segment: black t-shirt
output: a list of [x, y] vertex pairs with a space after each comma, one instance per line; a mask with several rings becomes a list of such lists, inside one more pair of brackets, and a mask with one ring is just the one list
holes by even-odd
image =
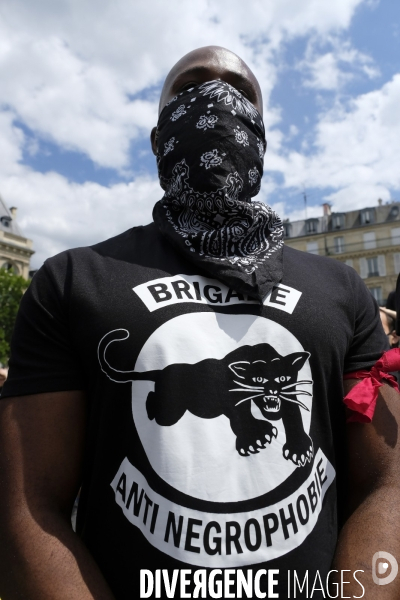
[[[300, 580], [308, 569], [310, 590], [317, 572], [324, 583], [335, 550], [341, 502], [345, 496], [346, 450], [342, 374], [372, 366], [387, 347], [376, 303], [354, 270], [338, 261], [284, 248], [284, 277], [263, 304], [237, 293], [203, 273], [181, 257], [152, 225], [135, 228], [96, 246], [71, 250], [49, 259], [37, 273], [23, 299], [15, 328], [9, 376], [1, 397], [67, 390], [85, 389], [91, 404], [77, 529], [119, 600], [139, 598], [141, 568], [154, 572], [159, 569], [192, 569], [192, 576], [199, 569], [240, 569], [246, 576], [259, 574], [260, 589], [267, 590], [267, 577], [259, 569], [278, 569], [276, 591], [286, 598], [288, 578], [293, 591], [293, 572]], [[161, 575], [161, 598], [166, 589]]]

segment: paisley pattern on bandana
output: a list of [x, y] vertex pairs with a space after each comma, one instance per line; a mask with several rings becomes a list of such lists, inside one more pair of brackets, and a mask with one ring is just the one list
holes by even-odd
[[262, 160], [263, 160], [265, 151], [265, 147], [261, 141], [259, 140], [257, 140], [257, 146], [259, 151], [259, 155], [261, 159]]
[[199, 92], [204, 96], [208, 96], [212, 98], [216, 97], [217, 102], [224, 102], [227, 106], [231, 105], [234, 110], [243, 114], [252, 119], [259, 117], [259, 113], [251, 103], [237, 90], [226, 82], [220, 81], [210, 81], [199, 86]]
[[174, 149], [175, 138], [173, 136], [169, 141], [164, 144], [164, 156]]
[[[270, 256], [274, 250], [274, 243], [280, 242], [280, 221], [271, 229], [272, 208], [261, 202], [241, 203], [237, 211], [231, 208], [238, 202], [238, 198], [243, 187], [243, 181], [237, 172], [229, 174], [225, 186], [215, 192], [198, 194], [188, 184], [189, 170], [184, 159], [173, 168], [173, 176], [165, 199], [166, 217], [173, 229], [177, 224], [181, 236], [185, 238], [185, 244], [193, 252], [197, 251], [191, 241], [199, 232], [199, 255], [208, 255], [223, 261], [228, 261], [242, 267], [245, 272], [251, 274], [257, 267], [258, 257], [261, 253], [265, 258]], [[259, 175], [255, 168], [254, 184]]]
[[[196, 128], [201, 129], [213, 128], [219, 118], [214, 115], [210, 114], [208, 115], [202, 115], [196, 125]], [[210, 110], [206, 112], [210, 113]]]
[[215, 149], [214, 150], [204, 153], [200, 158], [200, 166], [205, 166], [206, 170], [212, 167], [220, 165], [222, 162], [224, 154], [221, 156], [218, 155], [218, 151], [219, 150]]
[[185, 106], [184, 105], [180, 105], [172, 114], [171, 119], [172, 121], [176, 121], [178, 119], [184, 114], [186, 114]]
[[249, 170], [248, 174], [250, 185], [253, 186], [259, 181], [260, 177], [260, 175], [257, 169], [258, 168], [254, 168]]
[[250, 200], [260, 190], [264, 152], [266, 146], [263, 121], [255, 107], [234, 88], [225, 82], [211, 81], [183, 92], [171, 101], [161, 112], [157, 129], [159, 153], [157, 159], [160, 182], [166, 194], [154, 207], [153, 218], [160, 230], [174, 246], [190, 260], [240, 293], [247, 293], [261, 300], [282, 277], [283, 226], [279, 216], [266, 204]]
[[244, 146], [248, 146], [249, 145], [247, 133], [239, 129], [241, 128], [237, 127], [238, 128], [234, 130], [236, 141]]

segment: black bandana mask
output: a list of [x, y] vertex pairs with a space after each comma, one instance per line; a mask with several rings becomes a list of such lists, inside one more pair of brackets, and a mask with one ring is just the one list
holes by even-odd
[[266, 204], [250, 200], [259, 192], [263, 170], [263, 159], [266, 145], [262, 118], [254, 106], [233, 87], [223, 81], [211, 81], [192, 88], [173, 98], [162, 110], [157, 126], [158, 144], [157, 162], [160, 182], [166, 194], [154, 207], [153, 218], [160, 231], [190, 260], [239, 293], [248, 294], [262, 300], [282, 277], [283, 267], [283, 227], [279, 216]]

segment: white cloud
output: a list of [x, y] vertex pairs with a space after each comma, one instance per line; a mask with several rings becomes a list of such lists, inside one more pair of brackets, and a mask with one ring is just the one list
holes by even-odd
[[[289, 151], [285, 145], [289, 139], [304, 133], [293, 123], [286, 139], [279, 128], [281, 114], [279, 106], [270, 107], [270, 95], [279, 80], [282, 56], [280, 52], [286, 42], [302, 36], [310, 36], [305, 57], [298, 64], [310, 90], [340, 90], [354, 74], [372, 78], [377, 75], [376, 66], [369, 57], [351, 46], [342, 36], [362, 0], [338, 0], [334, 2], [283, 0], [272, 2], [253, 0], [250, 4], [235, 0], [183, 2], [179, 0], [115, 0], [112, 4], [107, 0], [79, 2], [75, 0], [14, 0], [2, 6], [0, 26], [0, 190], [8, 205], [18, 205], [20, 226], [34, 240], [36, 253], [31, 265], [38, 266], [44, 258], [69, 246], [86, 245], [114, 235], [132, 225], [149, 222], [153, 205], [162, 194], [157, 182], [146, 176], [108, 187], [91, 182], [75, 184], [56, 173], [41, 174], [21, 164], [22, 148], [33, 154], [38, 150], [38, 138], [50, 139], [62, 148], [82, 152], [98, 165], [117, 169], [121, 172], [129, 170], [129, 148], [133, 139], [146, 136], [156, 120], [157, 108], [156, 90], [169, 69], [182, 55], [196, 47], [211, 44], [226, 46], [244, 58], [258, 77], [264, 94], [268, 148], [265, 167], [282, 175], [285, 181], [281, 186], [267, 173], [260, 198], [267, 200], [286, 217], [290, 212], [289, 206], [272, 201], [276, 188], [329, 187], [335, 190], [329, 197], [336, 207], [345, 206], [350, 197], [353, 204], [389, 199], [391, 189], [399, 189], [400, 75], [376, 91], [360, 96], [345, 105], [339, 98], [334, 108], [320, 114], [314, 131], [305, 138], [302, 152]], [[29, 139], [12, 123], [16, 117], [34, 132], [34, 139]], [[322, 209], [309, 206], [309, 216]], [[145, 101], [140, 94], [144, 89], [148, 91]]]
[[99, 65], [90, 64], [77, 57], [65, 43], [53, 36], [42, 40], [25, 37], [11, 36], [14, 50], [4, 49], [0, 55], [0, 103], [11, 106], [20, 120], [37, 133], [56, 142], [64, 148], [83, 151], [97, 164], [108, 167], [121, 168], [126, 167], [130, 140], [136, 137], [140, 131], [148, 131], [156, 120], [157, 103], [140, 100], [129, 101], [126, 92], [117, 75]]
[[309, 65], [310, 78], [305, 80], [305, 85], [318, 89], [333, 90], [338, 90], [346, 82], [353, 78], [353, 74], [345, 73], [339, 69], [337, 57], [331, 52], [313, 59], [313, 63]]
[[22, 167], [20, 172], [14, 176], [0, 178], [0, 185], [3, 197], [9, 206], [18, 205], [18, 223], [24, 234], [34, 240], [35, 254], [31, 260], [31, 268], [39, 268], [46, 258], [71, 247], [85, 246], [102, 241], [134, 226], [149, 223], [151, 219], [152, 209], [156, 201], [161, 198], [163, 193], [157, 181], [148, 177], [139, 177], [129, 183], [121, 183], [108, 187], [91, 182], [80, 184], [72, 183], [56, 173], [41, 174]]
[[[319, 90], [328, 90], [338, 92], [349, 82], [363, 74], [369, 79], [373, 79], [379, 75], [379, 71], [374, 63], [373, 59], [369, 56], [352, 47], [349, 42], [340, 37], [334, 36], [329, 36], [322, 40], [320, 36], [312, 36], [308, 43], [304, 59], [298, 62], [297, 68], [305, 74], [304, 83], [305, 86]], [[332, 49], [328, 52], [322, 52], [321, 46], [326, 47], [327, 45]]]
[[349, 202], [353, 210], [367, 206], [374, 206], [378, 204], [378, 198], [385, 202], [391, 201], [391, 195], [389, 191], [385, 186], [378, 185], [354, 184], [343, 188], [327, 196], [325, 200], [332, 203], [332, 210], [339, 212], [349, 210]]
[[324, 213], [320, 202], [318, 205], [311, 206], [307, 206], [307, 211], [304, 207], [295, 209], [290, 209], [285, 203], [283, 206], [280, 213], [282, 219], [288, 218], [292, 221], [302, 220], [306, 218], [319, 217]]
[[[322, 34], [333, 29], [347, 27], [354, 10], [363, 0], [339, 0], [328, 5], [317, 0], [266, 2], [254, 0], [250, 9], [244, 2], [228, 0], [212, 3], [208, 0], [198, 0], [194, 3], [158, 0], [116, 0], [112, 3], [103, 0], [86, 2], [38, 0], [33, 3], [26, 0], [16, 0], [2, 6], [2, 20], [0, 24], [0, 104], [10, 106], [22, 121], [41, 136], [51, 139], [63, 147], [84, 152], [99, 165], [121, 169], [127, 168], [130, 141], [150, 128], [156, 122], [156, 101], [131, 101], [129, 96], [160, 82], [174, 62], [193, 48], [213, 43], [226, 46], [238, 53], [255, 68], [267, 100], [276, 80], [276, 66], [271, 59], [271, 52], [278, 48], [283, 39], [316, 31]], [[279, 120], [279, 113], [271, 110], [267, 113], [266, 126], [271, 126]], [[274, 132], [276, 143], [281, 143], [278, 135]]]
[[22, 156], [21, 148], [24, 141], [24, 136], [20, 129], [14, 126], [13, 123], [15, 115], [10, 111], [6, 110], [0, 113], [0, 145], [1, 167], [4, 173], [5, 172], [11, 173], [15, 171], [18, 162]]
[[286, 156], [272, 154], [266, 161], [267, 166], [283, 173], [286, 187], [300, 188], [325, 188], [330, 187], [337, 190], [327, 197], [342, 207], [359, 206], [374, 202], [380, 197], [384, 200], [390, 199], [391, 190], [400, 190], [400, 147], [398, 141], [400, 137], [400, 73], [380, 89], [359, 96], [346, 105], [340, 103], [320, 117], [315, 132], [314, 152], [308, 155], [297, 152], [291, 152]]
[[46, 258], [71, 247], [84, 246], [99, 242], [134, 226], [150, 222], [154, 204], [162, 197], [163, 193], [157, 180], [148, 176], [141, 176], [128, 183], [118, 183], [108, 187], [92, 182], [80, 184], [69, 181], [58, 173], [50, 172], [45, 174], [37, 172], [19, 162], [26, 139], [22, 131], [13, 125], [13, 115], [9, 113], [0, 113], [0, 155], [9, 159], [1, 162], [0, 181], [1, 194], [7, 206], [18, 206], [18, 223], [24, 235], [34, 240], [35, 254], [31, 260], [31, 268], [39, 268]]

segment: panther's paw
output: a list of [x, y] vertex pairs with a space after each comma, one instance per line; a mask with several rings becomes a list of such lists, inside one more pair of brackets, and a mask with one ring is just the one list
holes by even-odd
[[297, 467], [305, 466], [307, 462], [311, 462], [314, 454], [313, 447], [313, 443], [310, 437], [303, 431], [302, 435], [298, 436], [294, 439], [287, 440], [283, 447], [283, 455], [287, 460], [291, 460]]
[[241, 456], [247, 456], [258, 453], [260, 450], [265, 448], [267, 444], [271, 443], [272, 439], [277, 437], [278, 430], [267, 421], [256, 420], [252, 425], [250, 432], [242, 432], [237, 436], [236, 443], [236, 449]]

